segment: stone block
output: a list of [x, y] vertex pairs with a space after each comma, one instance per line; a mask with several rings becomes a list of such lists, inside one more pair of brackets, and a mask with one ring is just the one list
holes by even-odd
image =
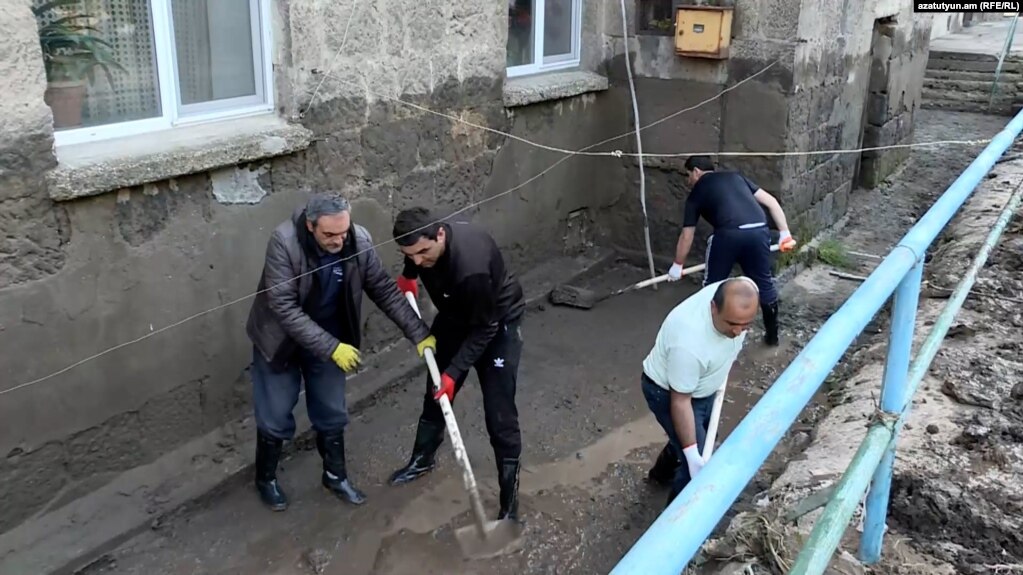
[[10, 286], [47, 277], [60, 271], [66, 262], [64, 247], [70, 239], [70, 227], [65, 209], [56, 206], [47, 198], [45, 189], [40, 187], [22, 188], [28, 197], [0, 201], [0, 228], [5, 232], [0, 238], [0, 286]]
[[419, 132], [416, 121], [410, 120], [392, 120], [369, 126], [361, 132], [361, 149], [367, 173], [372, 176], [379, 174], [394, 174], [399, 177], [403, 177], [411, 172], [418, 164], [417, 154], [411, 152], [419, 147]]
[[782, 169], [782, 163], [778, 157], [764, 156], [752, 156], [730, 157], [721, 157], [719, 164], [721, 168], [736, 170], [741, 172], [761, 188], [773, 192], [781, 189], [784, 181]]
[[889, 119], [889, 108], [888, 95], [885, 93], [872, 92], [868, 95], [867, 104], [867, 110], [866, 119], [868, 123], [877, 126], [883, 126]]
[[811, 173], [805, 173], [793, 178], [788, 179], [785, 184], [781, 200], [787, 211], [798, 214], [810, 208], [814, 204], [815, 186], [815, 176]]
[[899, 168], [902, 163], [908, 158], [909, 152], [908, 148], [886, 150], [883, 154], [872, 156], [864, 156], [861, 162], [859, 178], [859, 185], [868, 188], [872, 188], [878, 185]]
[[784, 135], [787, 130], [787, 119], [788, 103], [784, 94], [777, 86], [754, 81], [746, 84], [740, 89], [729, 92], [724, 96], [722, 120], [722, 148], [726, 150], [766, 151], [771, 150], [782, 150], [784, 145]]
[[821, 201], [825, 195], [831, 193], [843, 184], [846, 180], [846, 175], [840, 158], [836, 157], [818, 167], [814, 172], [814, 189], [813, 202]]
[[[863, 147], [879, 147], [892, 145], [905, 140], [908, 135], [912, 125], [906, 114], [901, 114], [892, 118], [882, 126], [876, 126], [869, 123], [864, 130]], [[869, 150], [863, 152], [864, 157], [872, 157], [885, 154], [888, 150]]]

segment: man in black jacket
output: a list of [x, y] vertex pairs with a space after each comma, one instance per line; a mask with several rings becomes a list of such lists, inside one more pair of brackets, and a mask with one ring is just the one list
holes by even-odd
[[501, 252], [492, 237], [478, 226], [467, 223], [441, 223], [425, 208], [412, 208], [398, 213], [392, 234], [405, 256], [405, 268], [398, 282], [400, 290], [417, 295], [417, 278], [421, 279], [438, 311], [430, 332], [437, 338], [437, 363], [442, 375], [442, 388], [436, 395], [429, 377], [411, 458], [406, 466], [391, 475], [391, 485], [408, 483], [434, 468], [436, 452], [443, 440], [445, 422], [437, 401], [443, 394], [452, 400], [462, 386], [470, 368], [475, 368], [481, 384], [487, 429], [497, 462], [500, 491], [499, 519], [517, 519], [521, 441], [515, 397], [518, 367], [522, 349], [520, 324], [525, 310], [524, 290], [506, 267]]
[[354, 370], [359, 361], [362, 291], [366, 292], [376, 305], [414, 342], [421, 357], [427, 348], [436, 349], [436, 340], [401, 295], [374, 250], [372, 238], [365, 228], [352, 223], [349, 204], [343, 197], [317, 195], [273, 231], [267, 246], [265, 264], [247, 324], [247, 332], [254, 345], [252, 374], [257, 435], [256, 485], [263, 502], [275, 511], [287, 508], [287, 500], [277, 481], [276, 471], [283, 443], [293, 437], [297, 427], [292, 413], [304, 379], [309, 418], [316, 433], [316, 444], [323, 461], [322, 484], [342, 500], [358, 505], [365, 501], [365, 495], [347, 480], [343, 431], [348, 421], [345, 397], [345, 373]]

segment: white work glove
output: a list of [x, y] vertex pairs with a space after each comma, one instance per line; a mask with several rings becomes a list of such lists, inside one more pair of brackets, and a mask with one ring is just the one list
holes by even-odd
[[683, 449], [683, 453], [686, 459], [690, 476], [692, 480], [705, 464], [704, 460], [700, 453], [698, 446], [694, 444]]
[[668, 272], [668, 282], [676, 281], [680, 280], [682, 276], [683, 270], [683, 265], [678, 263], [674, 263], [671, 267]]

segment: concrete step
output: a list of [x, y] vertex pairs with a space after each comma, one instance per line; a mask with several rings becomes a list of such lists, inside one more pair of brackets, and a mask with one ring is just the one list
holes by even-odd
[[989, 109], [986, 102], [954, 101], [930, 98], [924, 98], [921, 108], [928, 109], [980, 113], [993, 115], [1010, 116], [1013, 105], [1001, 105], [997, 102]]
[[[941, 90], [958, 93], [980, 93], [985, 94], [985, 98], [991, 93], [994, 82], [991, 80], [960, 80], [933, 78], [925, 77], [923, 87], [937, 91]], [[997, 84], [997, 92], [996, 97], [1009, 96], [1013, 96], [1019, 92], [1018, 86], [1016, 82], [1007, 82], [1000, 79]]]
[[[925, 70], [925, 78], [959, 80], [968, 81], [981, 80], [992, 81], [995, 76], [994, 72], [978, 72], [951, 70], [930, 69]], [[1023, 82], [1023, 73], [1019, 72], [1002, 70], [998, 77], [1000, 82]]]
[[[975, 102], [987, 105], [990, 98], [990, 92], [985, 90], [957, 91], [930, 88], [925, 86], [922, 93], [924, 101], [931, 100], [942, 100], [956, 102]], [[1017, 98], [1015, 92], [1009, 93], [999, 91], [995, 96], [994, 101], [995, 105], [1004, 104], [1011, 105]]]
[[932, 48], [929, 53], [931, 58], [939, 58], [949, 60], [980, 62], [997, 61], [997, 56], [986, 53], [979, 53], [952, 51], [938, 49]]
[[[939, 70], [973, 72], [987, 72], [992, 73], [996, 70], [998, 65], [997, 58], [986, 60], [966, 60], [945, 58], [933, 52], [929, 55], [927, 70]], [[1023, 72], [1023, 60], [1020, 60], [1018, 56], [1014, 56], [1003, 61], [1002, 72]]]

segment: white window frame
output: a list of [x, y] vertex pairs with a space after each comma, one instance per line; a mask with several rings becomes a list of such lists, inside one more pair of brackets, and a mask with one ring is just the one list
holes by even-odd
[[506, 74], [509, 78], [575, 67], [580, 64], [581, 56], [582, 22], [582, 10], [583, 0], [572, 0], [572, 20], [571, 41], [572, 49], [571, 54], [548, 57], [544, 56], [545, 0], [533, 0], [533, 9], [534, 13], [532, 19], [534, 40], [533, 47], [534, 61], [530, 64], [506, 67]]
[[171, 0], [150, 0], [153, 40], [155, 51], [161, 115], [157, 117], [88, 127], [54, 131], [55, 145], [59, 147], [131, 136], [213, 121], [267, 113], [274, 109], [271, 15], [270, 6], [271, 0], [249, 0], [255, 88], [255, 95], [184, 105], [180, 102], [176, 47], [174, 36]]

